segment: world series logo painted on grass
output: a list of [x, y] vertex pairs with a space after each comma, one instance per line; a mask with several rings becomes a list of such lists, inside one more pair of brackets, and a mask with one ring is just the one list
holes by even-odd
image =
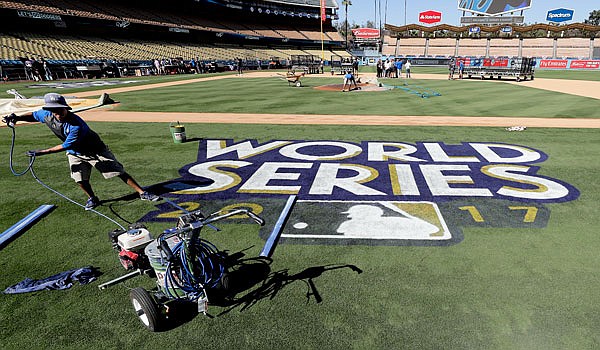
[[[282, 235], [283, 242], [323, 244], [430, 245], [448, 245], [462, 241], [462, 226], [495, 227], [545, 227], [550, 213], [545, 204], [565, 202], [578, 198], [579, 191], [570, 184], [540, 174], [540, 164], [549, 158], [544, 152], [525, 146], [500, 143], [468, 142], [449, 144], [438, 142], [420, 142], [416, 143], [369, 141], [359, 143], [332, 141], [275, 140], [261, 143], [255, 140], [201, 140], [196, 162], [184, 166], [180, 171], [181, 178], [165, 185], [177, 202], [189, 210], [199, 208], [207, 211], [244, 206], [269, 216], [266, 222], [274, 222], [288, 195], [296, 195], [298, 199]], [[165, 209], [146, 215], [145, 220], [169, 220], [179, 213]]]

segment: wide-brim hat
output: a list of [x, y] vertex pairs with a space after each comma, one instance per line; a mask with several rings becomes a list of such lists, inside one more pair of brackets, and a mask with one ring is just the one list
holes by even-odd
[[70, 110], [72, 109], [67, 103], [64, 97], [61, 95], [57, 93], [47, 93], [44, 97], [44, 105], [42, 108], [46, 110], [50, 109], [63, 108]]

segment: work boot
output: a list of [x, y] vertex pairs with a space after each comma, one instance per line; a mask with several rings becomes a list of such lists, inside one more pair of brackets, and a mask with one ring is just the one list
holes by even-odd
[[94, 196], [89, 198], [88, 199], [85, 205], [85, 210], [91, 210], [95, 208], [100, 205], [100, 201], [98, 197]]
[[146, 201], [157, 201], [161, 199], [162, 198], [158, 196], [149, 192], [146, 191], [140, 194], [140, 199]]

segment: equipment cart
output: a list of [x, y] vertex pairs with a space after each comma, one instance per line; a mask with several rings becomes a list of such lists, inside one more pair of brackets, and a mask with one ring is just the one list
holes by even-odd
[[533, 58], [521, 57], [516, 58], [487, 58], [483, 59], [471, 58], [456, 58], [457, 62], [464, 61], [464, 68], [463, 77], [470, 78], [476, 77], [482, 79], [502, 79], [506, 77], [515, 78], [517, 82], [524, 80], [534, 80], [535, 65], [535, 61]]

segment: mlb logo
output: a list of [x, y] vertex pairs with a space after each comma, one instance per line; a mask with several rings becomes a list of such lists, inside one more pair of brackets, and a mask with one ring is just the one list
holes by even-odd
[[334, 244], [346, 245], [353, 244], [378, 245], [444, 245], [456, 243], [460, 240], [458, 235], [452, 235], [436, 203], [430, 202], [372, 201], [322, 201], [300, 200], [296, 204], [293, 211], [281, 236], [282, 241], [299, 243]]

